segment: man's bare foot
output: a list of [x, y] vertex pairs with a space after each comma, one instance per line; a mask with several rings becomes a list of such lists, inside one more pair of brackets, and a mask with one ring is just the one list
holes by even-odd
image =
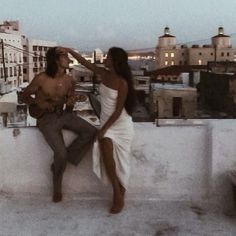
[[55, 173], [55, 168], [54, 163], [52, 163], [50, 168], [53, 174], [53, 179], [54, 191], [52, 199], [54, 203], [55, 202], [56, 203], [62, 201], [62, 194], [60, 190], [58, 191], [57, 187], [56, 187], [58, 179], [56, 178]]
[[118, 197], [114, 198], [113, 204], [110, 210], [111, 215], [112, 214], [116, 214], [122, 211], [122, 210], [124, 206], [124, 197], [125, 196], [121, 195]]
[[57, 192], [53, 194], [53, 200], [52, 198], [53, 202], [55, 202], [56, 203], [62, 201], [62, 194], [63, 193]]

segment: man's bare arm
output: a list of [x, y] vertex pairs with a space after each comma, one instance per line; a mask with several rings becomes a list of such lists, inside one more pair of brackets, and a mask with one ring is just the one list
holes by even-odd
[[30, 105], [32, 104], [36, 104], [36, 99], [31, 96], [32, 95], [36, 93], [40, 86], [40, 81], [41, 79], [39, 75], [37, 75], [32, 81], [25, 89], [24, 91], [19, 94], [19, 97], [21, 101], [25, 103]]

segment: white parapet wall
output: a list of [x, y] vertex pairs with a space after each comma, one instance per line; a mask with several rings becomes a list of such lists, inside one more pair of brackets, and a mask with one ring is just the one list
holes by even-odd
[[[130, 185], [127, 196], [127, 198], [173, 200], [194, 200], [199, 201], [208, 199], [216, 201], [221, 204], [232, 195], [230, 181], [228, 176], [229, 170], [236, 168], [236, 120], [198, 120], [192, 126], [190, 121], [175, 125], [172, 121], [162, 122], [160, 128], [152, 123], [135, 123], [135, 134], [132, 146], [131, 159], [131, 170]], [[50, 148], [37, 128], [20, 128], [18, 133], [11, 128], [1, 128], [0, 133], [0, 191], [9, 194], [33, 194], [50, 196], [52, 189], [52, 184], [50, 168], [53, 154]], [[69, 164], [66, 170], [63, 181], [63, 188], [64, 196], [71, 196], [84, 195], [93, 197], [107, 195], [108, 190], [107, 186], [103, 186], [92, 171], [92, 157], [90, 150], [79, 165], [75, 167]], [[64, 132], [65, 141], [67, 145], [72, 141], [75, 135], [68, 131]]]

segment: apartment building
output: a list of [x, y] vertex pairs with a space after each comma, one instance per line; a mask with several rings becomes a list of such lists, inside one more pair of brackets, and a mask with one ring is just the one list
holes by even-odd
[[19, 21], [4, 21], [0, 26], [0, 93], [5, 93], [11, 91], [15, 87], [20, 86], [23, 82], [23, 55], [22, 36], [19, 31]]
[[189, 47], [186, 45], [180, 45], [176, 43], [176, 37], [170, 34], [170, 30], [167, 26], [164, 30], [164, 34], [158, 38], [158, 43], [156, 49], [156, 56], [157, 68], [159, 68], [176, 65], [207, 65], [208, 61], [234, 61], [234, 57], [236, 49], [232, 47], [231, 41], [231, 37], [224, 34], [224, 30], [222, 26], [218, 28], [218, 34], [211, 38], [211, 44], [203, 45], [198, 45], [196, 44]]
[[[24, 82], [31, 82], [35, 75], [45, 70], [46, 64], [46, 52], [49, 48], [57, 45], [56, 42], [34, 39], [30, 39], [28, 38], [20, 32], [19, 21], [4, 21], [0, 26], [0, 41], [1, 45], [0, 56], [0, 92], [4, 93], [8, 92], [14, 88], [20, 86]], [[3, 64], [3, 58], [5, 63], [5, 70]], [[4, 57], [2, 56], [2, 52], [4, 52]]]
[[24, 58], [23, 56], [24, 66], [23, 71], [24, 81], [31, 82], [35, 75], [45, 70], [46, 64], [46, 53], [49, 48], [54, 47], [58, 44], [57, 43], [52, 41], [48, 41], [35, 39], [24, 38], [23, 40]]

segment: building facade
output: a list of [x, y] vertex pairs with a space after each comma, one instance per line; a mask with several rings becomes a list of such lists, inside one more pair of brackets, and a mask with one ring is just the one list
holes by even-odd
[[211, 38], [211, 44], [207, 45], [203, 45], [201, 46], [196, 44], [189, 47], [186, 45], [178, 45], [176, 42], [176, 37], [170, 34], [170, 30], [167, 26], [164, 30], [164, 35], [159, 37], [158, 42], [156, 49], [156, 56], [157, 68], [159, 68], [176, 65], [207, 65], [208, 61], [234, 61], [234, 57], [236, 49], [232, 47], [231, 41], [231, 37], [224, 34], [224, 30], [223, 27], [219, 27], [217, 35]]
[[0, 26], [0, 44], [1, 48], [0, 53], [0, 93], [4, 93], [8, 92], [14, 88], [19, 87], [24, 82], [31, 82], [35, 75], [45, 70], [46, 64], [46, 52], [49, 48], [57, 45], [57, 43], [49, 41], [41, 40], [30, 39], [28, 38], [20, 32], [19, 21], [4, 21]]
[[54, 47], [58, 44], [57, 43], [52, 41], [49, 41], [41, 40], [24, 38], [23, 42], [24, 54], [24, 59], [23, 57], [24, 62], [24, 66], [23, 71], [24, 81], [29, 82], [31, 82], [34, 77], [39, 73], [45, 70], [46, 64], [46, 53], [49, 48]]
[[23, 56], [22, 37], [19, 31], [19, 26], [18, 21], [6, 21], [2, 23], [4, 24], [0, 24], [0, 93], [4, 93], [8, 92], [13, 88], [21, 85], [23, 81]]
[[150, 94], [150, 101], [149, 105], [151, 115], [154, 119], [159, 118], [192, 118], [196, 116], [197, 108], [197, 90], [194, 88], [188, 87], [181, 85], [156, 84], [152, 84]]

